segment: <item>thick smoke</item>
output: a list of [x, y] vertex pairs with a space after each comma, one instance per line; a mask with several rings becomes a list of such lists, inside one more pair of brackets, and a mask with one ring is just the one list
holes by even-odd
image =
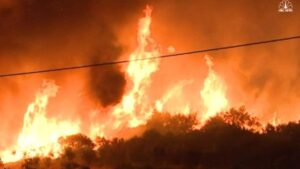
[[[86, 64], [90, 64], [117, 60], [122, 54], [122, 46], [119, 42], [117, 34], [121, 27], [131, 19], [136, 19], [138, 14], [141, 12], [145, 5], [143, 1], [131, 1], [125, 2], [121, 0], [114, 1], [96, 0], [0, 0], [0, 74], [63, 67]], [[118, 103], [121, 99], [126, 83], [123, 71], [122, 71], [119, 66], [112, 65], [105, 67], [101, 67], [83, 70], [15, 77], [1, 79], [0, 94], [1, 107], [0, 136], [3, 139], [0, 142], [0, 150], [4, 146], [12, 143], [16, 140], [17, 134], [22, 125], [23, 114], [26, 110], [27, 105], [34, 99], [34, 94], [44, 78], [54, 79], [63, 89], [57, 94], [66, 99], [57, 101], [56, 106], [69, 111], [78, 111], [75, 104], [80, 101], [73, 99], [78, 97], [77, 92], [81, 93], [79, 97], [91, 98], [104, 107]], [[71, 105], [66, 105], [65, 100], [70, 100]], [[63, 112], [67, 114], [74, 114], [77, 112]], [[57, 112], [55, 108], [53, 111], [48, 112]], [[67, 90], [71, 95], [66, 94]]]
[[[172, 1], [162, 0], [157, 4], [153, 15], [154, 21], [154, 26], [159, 25], [154, 30], [161, 44], [172, 44], [179, 51], [187, 51], [197, 49], [204, 49], [265, 40], [299, 35], [300, 21], [300, 1], [294, 0], [290, 0], [294, 8], [293, 12], [287, 13], [278, 12], [278, 6], [281, 0], [264, 0], [256, 1], [252, 0], [232, 1], [206, 0], [196, 1], [192, 0], [182, 1]], [[300, 83], [300, 74], [299, 40], [293, 40], [284, 42], [240, 48], [207, 53], [214, 58], [215, 65], [215, 69], [225, 81], [228, 87], [228, 94], [231, 105], [235, 106], [246, 105], [248, 110], [263, 119], [271, 119], [275, 114], [284, 122], [294, 119], [299, 119]], [[203, 66], [203, 58], [204, 54], [194, 55], [195, 56], [185, 57], [180, 63], [180, 59], [163, 63], [160, 67], [165, 67], [165, 70], [172, 70], [172, 74], [176, 74], [176, 78], [195, 79], [196, 76], [203, 80], [201, 71], [205, 70]]]
[[[109, 2], [105, 1], [87, 0], [65, 0], [59, 1], [47, 0], [43, 1], [35, 0], [13, 0], [11, 1], [0, 1], [0, 31], [1, 35], [0, 42], [0, 57], [1, 63], [5, 63], [6, 66], [1, 66], [1, 72], [15, 72], [24, 70], [28, 70], [28, 63], [32, 69], [58, 67], [117, 60], [121, 53], [121, 48], [116, 36], [116, 27], [125, 23], [126, 19], [130, 16], [144, 7], [139, 3], [128, 3], [124, 4], [120, 1]], [[94, 69], [90, 72], [91, 80], [90, 85], [91, 89], [97, 93], [103, 93], [102, 89], [106, 92], [117, 91], [117, 94], [109, 94], [107, 99], [105, 94], [96, 94], [100, 101], [103, 101], [103, 105], [108, 105], [111, 103], [115, 103], [119, 100], [125, 84], [124, 81], [123, 73], [119, 71], [119, 67], [113, 66], [109, 66], [112, 68], [105, 69], [102, 73], [102, 69]], [[123, 83], [115, 85], [116, 78]], [[114, 82], [106, 81], [112, 79]], [[16, 65], [18, 65], [18, 69], [15, 69]]]
[[[128, 4], [120, 10], [122, 2], [115, 1], [110, 3], [106, 1], [86, 0], [65, 0], [59, 1], [47, 0], [43, 1], [35, 0], [16, 0], [12, 1], [1, 1], [1, 8], [0, 17], [1, 21], [0, 26], [1, 37], [0, 42], [0, 49], [1, 53], [0, 57], [1, 63], [5, 63], [7, 66], [1, 66], [1, 72], [14, 72], [23, 70], [12, 68], [19, 62], [20, 66], [32, 64], [32, 68], [45, 68], [58, 67], [117, 60], [121, 53], [121, 48], [118, 42], [114, 28], [124, 22], [130, 11], [138, 11], [139, 4]], [[91, 93], [95, 92], [102, 105], [105, 106], [118, 102], [120, 99], [124, 90], [125, 82], [123, 73], [115, 65], [110, 68], [104, 70], [100, 69], [90, 71], [91, 80], [90, 83]]]
[[100, 70], [96, 68], [92, 69], [91, 78], [91, 92], [100, 100], [101, 104], [105, 107], [111, 105], [117, 104], [121, 99], [123, 95], [124, 91], [124, 87], [126, 83], [123, 73], [119, 71], [118, 67], [107, 67], [101, 70]]

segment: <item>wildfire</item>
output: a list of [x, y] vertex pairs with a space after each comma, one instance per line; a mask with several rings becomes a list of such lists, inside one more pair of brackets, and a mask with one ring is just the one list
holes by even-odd
[[16, 150], [8, 150], [3, 153], [2, 161], [6, 162], [19, 160], [25, 156], [27, 157], [42, 156], [50, 155], [54, 157], [58, 156], [60, 152], [60, 146], [57, 141], [60, 137], [73, 134], [80, 132], [80, 128], [78, 123], [71, 122], [65, 121], [58, 121], [54, 119], [47, 118], [46, 113], [46, 109], [50, 98], [55, 97], [58, 90], [58, 86], [52, 81], [44, 81], [41, 89], [37, 92], [35, 100], [28, 107], [24, 117], [23, 127], [21, 132], [18, 138], [17, 146], [13, 148]]
[[[153, 73], [157, 72], [159, 68], [159, 59], [148, 59], [150, 60], [136, 61], [129, 62], [126, 70], [127, 78], [133, 82], [119, 104], [114, 107], [106, 118], [104, 122], [90, 125], [89, 137], [102, 136], [109, 137], [116, 130], [124, 128], [133, 128], [146, 123], [148, 119], [152, 116], [154, 111], [167, 112], [173, 107], [178, 112], [188, 116], [191, 110], [189, 103], [174, 103], [173, 101], [182, 96], [184, 87], [193, 83], [193, 80], [183, 80], [168, 89], [162, 97], [150, 102], [148, 96], [148, 90], [152, 81], [151, 77]], [[4, 162], [15, 161], [23, 158], [24, 154], [28, 157], [32, 157], [37, 155], [46, 156], [50, 154], [54, 157], [58, 156], [61, 150], [58, 140], [60, 137], [82, 132], [80, 126], [80, 122], [60, 121], [53, 118], [47, 118], [46, 114], [46, 109], [50, 98], [55, 97], [59, 87], [53, 81], [45, 81], [41, 89], [37, 92], [35, 101], [30, 104], [24, 116], [24, 122], [23, 127], [19, 135], [17, 144], [14, 148], [16, 152], [12, 154], [11, 149], [2, 153], [2, 159]], [[226, 98], [226, 87], [224, 83], [213, 69], [213, 61], [206, 55], [206, 63], [208, 67], [208, 75], [204, 81], [203, 89], [201, 89], [200, 94], [204, 107], [204, 113], [197, 116], [199, 121], [202, 123], [220, 111], [228, 107], [228, 102]], [[139, 20], [137, 35], [137, 47], [129, 56], [130, 60], [138, 60], [148, 58], [156, 57], [160, 55], [160, 51], [159, 46], [151, 36], [151, 32], [150, 28], [152, 19], [151, 14], [152, 10], [148, 5], [144, 11], [145, 16]], [[168, 52], [175, 52], [175, 47], [169, 47]]]
[[[179, 100], [177, 98], [181, 96], [182, 92], [184, 87], [192, 83], [194, 81], [190, 80], [184, 80], [179, 82], [172, 87], [163, 95], [161, 99], [157, 100], [155, 103], [155, 107], [158, 112], [163, 112], [164, 110], [168, 110], [168, 112], [178, 114], [178, 113], [182, 114], [187, 115], [190, 113], [190, 106], [187, 104], [186, 103], [183, 107], [181, 104], [175, 104], [170, 101], [173, 99]], [[171, 106], [167, 106], [169, 105], [167, 104], [171, 104]], [[176, 111], [172, 111], [173, 108]], [[172, 107], [172, 109], [171, 108], [169, 107]]]
[[[147, 100], [146, 89], [150, 86], [151, 82], [151, 75], [158, 70], [159, 60], [146, 60], [142, 61], [136, 61], [130, 62], [126, 70], [127, 75], [132, 82], [131, 88], [123, 98], [121, 103], [115, 107], [111, 114], [113, 114], [108, 121], [106, 126], [100, 125], [102, 126], [96, 125], [91, 128], [91, 133], [105, 133], [102, 135], [107, 135], [107, 132], [111, 131], [111, 127], [112, 128], [116, 129], [124, 127], [136, 127], [144, 123], [151, 117], [153, 110], [151, 109], [146, 101]], [[135, 50], [129, 56], [130, 60], [135, 60], [159, 56], [160, 52], [156, 43], [151, 37], [150, 24], [151, 26], [151, 14], [152, 10], [148, 5], [144, 11], [145, 15], [139, 22], [137, 36], [137, 46]], [[103, 130], [108, 130], [106, 133]]]
[[208, 75], [204, 81], [204, 86], [200, 93], [202, 99], [206, 110], [205, 109], [204, 113], [201, 118], [201, 122], [205, 122], [206, 120], [215, 115], [219, 112], [227, 108], [228, 104], [228, 101], [226, 97], [226, 87], [222, 80], [220, 78], [213, 69], [213, 63], [210, 57], [209, 56], [205, 56], [207, 67], [208, 65], [209, 70]]
[[[128, 93], [123, 99], [122, 103], [120, 108], [118, 108], [113, 112], [119, 117], [128, 116], [129, 127], [135, 127], [145, 122], [151, 115], [151, 110], [147, 110], [146, 104], [143, 104], [143, 101], [146, 100], [145, 95], [146, 90], [151, 83], [151, 75], [157, 71], [159, 62], [158, 60], [145, 60], [141, 62], [130, 62], [127, 68], [127, 73], [133, 83], [132, 89]], [[134, 52], [130, 56], [130, 60], [133, 60], [146, 58], [159, 56], [160, 52], [156, 43], [151, 37], [150, 24], [151, 26], [151, 14], [152, 10], [148, 5], [144, 11], [146, 16], [139, 20], [139, 26], [137, 40], [137, 47]]]

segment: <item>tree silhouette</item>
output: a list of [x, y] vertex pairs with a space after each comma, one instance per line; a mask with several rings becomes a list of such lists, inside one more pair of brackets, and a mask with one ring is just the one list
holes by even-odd
[[40, 166], [40, 158], [38, 157], [34, 157], [36, 158], [32, 158], [24, 159], [24, 163], [22, 165], [22, 169], [38, 169], [42, 168]]
[[155, 130], [159, 132], [164, 134], [168, 133], [179, 134], [185, 133], [190, 131], [194, 128], [192, 127], [197, 124], [197, 120], [195, 115], [193, 114], [187, 116], [179, 114], [177, 115], [172, 116], [171, 114], [167, 113], [154, 113], [154, 114], [151, 119], [147, 121], [146, 128], [149, 130]]
[[240, 128], [255, 131], [263, 126], [258, 122], [258, 119], [254, 117], [250, 116], [250, 114], [246, 111], [245, 107], [239, 107], [241, 108], [237, 109], [232, 108], [228, 111], [220, 113], [219, 115], [226, 123], [240, 127]]
[[[276, 126], [269, 124], [264, 128], [263, 132], [256, 132], [255, 128], [261, 127], [256, 118], [252, 117], [244, 108], [239, 108], [220, 113], [214, 117], [210, 118], [201, 129], [194, 129], [193, 126], [197, 124], [194, 116], [186, 116], [178, 115], [172, 116], [164, 113], [156, 114], [150, 119], [146, 125], [147, 130], [141, 135], [126, 140], [119, 138], [115, 138], [111, 140], [103, 138], [97, 138], [94, 143], [91, 139], [86, 136], [79, 134], [61, 138], [60, 142], [64, 150], [60, 157], [45, 165], [41, 158], [26, 159], [22, 169], [49, 168], [78, 169], [98, 168], [123, 169], [192, 169], [284, 169], [299, 169], [298, 160], [300, 156], [300, 123], [295, 122]], [[61, 166], [55, 166], [58, 161]]]
[[95, 145], [91, 139], [84, 135], [80, 134], [75, 134], [77, 135], [66, 136], [68, 137], [59, 138], [61, 139], [59, 141], [63, 148], [64, 146], [64, 151], [62, 155], [61, 154], [62, 160], [62, 166], [64, 166], [64, 168], [70, 168], [83, 167], [81, 166], [88, 167], [85, 165], [90, 165], [96, 158], [96, 154], [94, 150]]

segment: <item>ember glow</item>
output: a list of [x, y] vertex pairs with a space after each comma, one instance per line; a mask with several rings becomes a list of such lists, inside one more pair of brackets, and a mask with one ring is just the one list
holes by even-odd
[[[86, 117], [85, 121], [78, 116], [73, 118], [62, 120], [63, 115], [56, 114], [52, 109], [48, 109], [49, 105], [54, 104], [63, 97], [58, 98], [57, 94], [65, 90], [65, 88], [61, 87], [53, 80], [45, 80], [52, 79], [47, 77], [36, 91], [36, 93], [30, 93], [36, 97], [28, 104], [27, 109], [24, 113], [22, 127], [13, 145], [1, 151], [0, 156], [5, 163], [17, 161], [25, 157], [43, 156], [58, 157], [62, 151], [62, 148], [58, 142], [59, 138], [73, 134], [82, 133], [87, 135], [92, 138], [101, 137], [112, 138], [117, 136], [125, 130], [135, 129], [146, 124], [149, 119], [157, 112], [163, 113], [190, 115], [196, 112], [196, 116], [199, 123], [195, 128], [199, 128], [210, 119], [222, 111], [225, 111], [238, 104], [233, 104], [230, 98], [234, 98], [237, 96], [227, 91], [230, 87], [226, 81], [226, 77], [221, 77], [227, 72], [218, 72], [215, 68], [216, 64], [213, 57], [206, 54], [197, 55], [202, 58], [203, 64], [194, 70], [201, 70], [205, 72], [204, 78], [198, 77], [191, 79], [179, 79], [171, 85], [167, 86], [163, 92], [157, 95], [157, 91], [151, 88], [155, 80], [154, 75], [159, 73], [162, 63], [161, 59], [146, 59], [177, 51], [176, 46], [163, 47], [153, 36], [151, 30], [152, 19], [152, 7], [146, 6], [143, 15], [138, 22], [136, 35], [129, 35], [133, 37], [136, 36], [136, 44], [134, 49], [126, 57], [132, 61], [122, 67], [120, 66], [125, 75], [127, 84], [121, 99], [113, 104], [108, 104], [108, 106], [102, 106], [92, 104], [95, 100], [86, 96], [86, 88], [76, 91], [81, 99], [85, 99], [79, 107], [82, 106], [85, 112], [81, 117]], [[275, 111], [274, 116], [264, 121], [276, 126], [282, 122]], [[73, 109], [68, 108], [73, 105], [63, 105], [62, 109], [74, 113]], [[87, 79], [84, 75], [80, 75], [77, 80], [82, 81]], [[65, 100], [72, 99], [73, 95], [67, 96], [63, 95]], [[103, 84], [115, 86], [110, 82], [103, 81]], [[191, 88], [196, 89], [192, 92], [188, 92], [187, 88]], [[77, 85], [72, 80], [71, 88]], [[253, 110], [257, 110], [261, 107], [257, 105]], [[188, 98], [193, 98], [191, 102]], [[56, 119], [56, 115], [61, 117]], [[48, 114], [54, 114], [54, 117]], [[87, 85], [83, 83], [82, 86]]]
[[55, 97], [58, 90], [58, 86], [52, 81], [44, 81], [41, 88], [37, 91], [35, 101], [29, 104], [26, 113], [25, 111], [23, 126], [21, 133], [19, 135], [17, 145], [12, 149], [4, 151], [4, 153], [2, 156], [4, 162], [16, 161], [22, 159], [23, 157], [46, 156], [50, 155], [57, 158], [61, 150], [60, 146], [58, 143], [58, 138], [68, 135], [75, 134], [80, 132], [79, 123], [66, 121], [58, 121], [54, 119], [47, 118], [46, 113], [46, 109], [50, 98]]

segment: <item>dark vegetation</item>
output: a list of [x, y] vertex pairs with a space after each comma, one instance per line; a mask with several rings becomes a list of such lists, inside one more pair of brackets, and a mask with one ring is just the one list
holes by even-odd
[[192, 129], [197, 122], [195, 116], [190, 116], [186, 117], [181, 115], [171, 116], [167, 114], [155, 114], [152, 119], [147, 122], [146, 126], [147, 130], [141, 136], [137, 136], [127, 140], [116, 138], [112, 140], [107, 140], [103, 138], [97, 138], [94, 143], [87, 137], [80, 134], [67, 137], [60, 140], [60, 144], [64, 146], [64, 151], [58, 159], [42, 158], [33, 158], [24, 160], [22, 167], [24, 169], [51, 168], [74, 169], [91, 169], [95, 168], [124, 169], [214, 169], [299, 169], [300, 165], [299, 161], [300, 157], [300, 123], [292, 123], [276, 126], [268, 125], [258, 132], [257, 129], [263, 127], [257, 121], [246, 112], [244, 108], [230, 110], [220, 114], [212, 118], [199, 130]]

